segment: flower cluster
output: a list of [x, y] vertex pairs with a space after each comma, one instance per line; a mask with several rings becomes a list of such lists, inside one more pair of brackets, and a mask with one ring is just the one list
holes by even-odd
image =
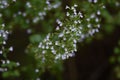
[[[2, 55], [5, 50], [4, 44], [5, 46], [6, 44], [6, 42], [8, 38], [9, 32], [8, 31], [4, 29], [5, 25], [4, 22], [0, 27], [0, 48], [1, 46], [0, 51], [0, 55]], [[12, 51], [13, 51], [13, 47], [12, 46], [7, 50]]]
[[20, 66], [20, 63], [19, 62], [15, 62], [8, 60], [0, 60], [1, 63], [2, 61], [2, 67], [0, 67], [0, 72], [7, 72], [9, 68], [8, 65], [11, 65], [11, 69], [12, 67], [16, 67]]
[[7, 7], [8, 6], [10, 5], [8, 4], [7, 0], [1, 0], [0, 3], [0, 8], [2, 9]]
[[[46, 16], [47, 12], [53, 9], [58, 8], [62, 4], [58, 1], [58, 2], [50, 3], [50, 1], [49, 0], [38, 1], [38, 3], [37, 4], [39, 3], [42, 4], [43, 6], [40, 7], [39, 5], [36, 5], [36, 3], [32, 3], [32, 1], [28, 1], [26, 2], [26, 9], [27, 11], [26, 12], [28, 12], [28, 11], [33, 9], [35, 12], [33, 19], [32, 19], [33, 21], [32, 21], [33, 23], [37, 23], [38, 21], [43, 20], [45, 15]], [[29, 13], [26, 13], [27, 15], [30, 15], [31, 13], [29, 14]], [[37, 2], [37, 1], [36, 1]], [[43, 4], [44, 4], [44, 5]]]
[[[62, 60], [64, 60], [74, 56], [77, 50], [77, 46], [78, 42], [82, 42], [85, 39], [91, 36], [94, 36], [94, 33], [99, 32], [99, 28], [101, 27], [100, 23], [101, 21], [100, 17], [103, 17], [107, 22], [106, 17], [108, 19], [112, 19], [119, 23], [119, 19], [116, 19], [118, 17], [113, 18], [109, 16], [109, 12], [107, 12], [106, 6], [105, 5], [111, 2], [114, 6], [119, 7], [120, 5], [119, 1], [115, 0], [113, 2], [108, 0], [104, 1], [97, 0], [93, 0], [81, 1], [80, 5], [75, 4], [74, 6], [67, 6], [72, 4], [72, 2], [68, 3], [64, 10], [63, 9], [61, 5], [64, 1], [58, 0], [0, 0], [0, 23], [5, 23], [0, 25], [0, 57], [3, 57], [4, 59], [0, 58], [0, 63], [2, 63], [2, 65], [0, 65], [0, 72], [8, 72], [7, 75], [10, 71], [11, 74], [9, 75], [13, 75], [14, 71], [12, 71], [14, 67], [16, 69], [20, 64], [19, 62], [15, 62], [8, 59], [7, 57], [7, 53], [11, 51], [12, 53], [13, 49], [13, 45], [8, 48], [7, 48], [9, 44], [9, 40], [7, 43], [8, 36], [13, 30], [14, 27], [18, 27], [23, 28], [26, 30], [28, 35], [30, 39], [30, 45], [27, 47], [30, 48], [25, 51], [29, 53], [33, 53], [33, 58], [37, 59], [36, 60], [35, 65], [26, 66], [26, 68], [30, 68], [30, 66], [35, 66], [33, 67], [35, 68], [31, 67], [34, 71], [33, 72], [38, 75], [42, 73], [47, 68], [53, 68], [53, 66], [55, 66], [59, 64], [61, 64]], [[52, 32], [53, 29], [54, 33], [48, 33], [51, 31]], [[45, 33], [42, 33], [46, 29]], [[23, 70], [21, 66], [20, 70]], [[46, 32], [48, 34], [45, 36]], [[35, 79], [40, 80], [40, 78]], [[65, 15], [64, 11], [66, 11]], [[55, 21], [56, 19], [56, 23], [55, 25]], [[36, 62], [38, 62], [37, 66]], [[102, 9], [106, 9], [106, 10], [104, 10]], [[39, 34], [39, 33], [41, 33], [43, 34]], [[16, 42], [15, 45], [17, 45]], [[50, 30], [50, 31], [49, 31], [46, 30]], [[32, 38], [30, 37], [33, 36]]]
[[[80, 10], [78, 13], [77, 8], [78, 5], [75, 4], [75, 5], [71, 7], [67, 6], [66, 7], [65, 9], [69, 11], [66, 12], [66, 19], [63, 23], [61, 20], [57, 19], [56, 21], [58, 25], [55, 30], [55, 33], [48, 33], [48, 34], [45, 39], [41, 42], [39, 43], [38, 48], [39, 49], [35, 50], [35, 55], [36, 59], [38, 59], [42, 61], [44, 63], [48, 61], [49, 63], [49, 61], [56, 62], [58, 60], [64, 60], [69, 58], [70, 57], [74, 56], [76, 51], [77, 51], [77, 43], [82, 41], [84, 39], [92, 35], [96, 32], [99, 32], [100, 24], [99, 25], [100, 19], [96, 16], [101, 14], [101, 12], [99, 10], [94, 13], [93, 13], [86, 18]], [[92, 24], [91, 20], [95, 22], [96, 23]], [[48, 55], [50, 59], [50, 60], [47, 59]], [[82, 24], [85, 22], [87, 24]]]
[[[24, 1], [16, 0], [1, 0], [0, 3], [1, 10], [0, 15], [1, 21], [5, 22], [4, 18], [5, 19], [8, 20], [7, 25], [8, 23], [7, 28], [10, 29], [8, 28], [13, 28], [14, 26], [19, 25], [22, 27], [20, 28], [29, 28], [32, 24], [35, 25], [38, 23], [42, 23], [43, 22], [40, 22], [44, 20], [46, 15], [48, 16], [47, 14], [51, 11], [53, 11], [61, 5], [61, 2], [58, 0], [58, 1], [42, 0], [29, 0], [22, 2]], [[22, 5], [19, 5], [20, 4]]]
[[5, 59], [3, 59], [1, 57], [0, 62], [3, 64], [0, 66], [0, 72], [4, 72], [8, 70], [7, 66], [2, 67], [4, 66], [2, 65], [8, 65], [12, 63], [13, 65], [13, 63], [18, 66], [20, 65], [19, 62], [15, 63], [10, 61], [10, 60], [7, 59], [8, 60], [4, 60], [8, 57], [6, 55], [6, 50], [7, 52], [12, 51], [13, 51], [13, 47], [12, 46], [7, 49], [5, 46], [6, 44], [7, 38], [8, 40], [8, 35], [10, 34], [9, 31], [5, 30], [5, 24], [3, 23], [0, 27], [0, 58], [2, 55]]
[[97, 0], [88, 0], [88, 2], [98, 3], [97, 2], [99, 1]]
[[[9, 51], [13, 52], [13, 46], [11, 46], [8, 48], [5, 47], [7, 42], [8, 36], [12, 30], [14, 26], [14, 25], [18, 24], [16, 25], [20, 24], [20, 27], [24, 25], [25, 27], [24, 23], [26, 23], [26, 25], [30, 25], [31, 27], [30, 23], [33, 24], [39, 22], [39, 21], [44, 19], [44, 18], [50, 10], [52, 10], [58, 8], [61, 4], [61, 2], [59, 1], [55, 1], [51, 2], [48, 0], [29, 0], [24, 2], [26, 3], [21, 2], [23, 1], [16, 0], [18, 1], [14, 0], [0, 0], [0, 10], [1, 8], [0, 17], [0, 24], [1, 22], [5, 22], [4, 24], [0, 25], [0, 57], [4, 57], [4, 59], [1, 58], [0, 61], [0, 63], [2, 63], [0, 66], [0, 72], [7, 72], [11, 71], [9, 67], [9, 65], [13, 66], [13, 68], [20, 65], [20, 63], [19, 62], [15, 62], [8, 59], [7, 57], [7, 53], [9, 53]], [[31, 29], [28, 29], [27, 32], [30, 33], [31, 33]], [[13, 2], [17, 2], [15, 4], [11, 5], [9, 5]], [[16, 4], [18, 3], [22, 4], [20, 5]], [[35, 72], [38, 72], [36, 69]], [[10, 32], [8, 31], [9, 29], [10, 31]], [[32, 14], [30, 13], [33, 12]], [[13, 8], [14, 6], [14, 10]], [[24, 10], [21, 10], [22, 9]]]
[[8, 37], [9, 32], [5, 30], [4, 31], [5, 24], [2, 24], [0, 30], [0, 36], [1, 40], [0, 44], [4, 44], [5, 46], [6, 42], [6, 41]]
[[10, 2], [16, 2], [16, 0], [9, 0], [11, 1], [5, 0], [0, 0], [0, 9], [3, 9], [9, 6], [10, 4]]

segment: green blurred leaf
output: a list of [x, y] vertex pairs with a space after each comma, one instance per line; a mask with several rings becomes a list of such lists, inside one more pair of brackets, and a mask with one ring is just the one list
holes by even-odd
[[18, 70], [13, 70], [15, 71], [9, 71], [3, 72], [2, 76], [5, 78], [10, 77], [16, 77], [20, 76], [20, 74]]
[[118, 54], [120, 53], [120, 50], [117, 46], [114, 50], [115, 53]]
[[1, 75], [5, 78], [6, 78], [10, 76], [11, 75], [10, 72], [5, 72]]
[[35, 35], [30, 36], [29, 40], [30, 38], [30, 42], [35, 43], [37, 43], [43, 40], [44, 38], [44, 37], [38, 34], [33, 34]]
[[104, 27], [105, 31], [109, 34], [111, 34], [114, 30], [115, 27], [110, 24], [106, 24]]
[[116, 75], [119, 80], [120, 78], [120, 66], [116, 66], [115, 69]]
[[120, 63], [120, 56], [118, 56], [118, 63]]
[[111, 56], [109, 60], [110, 60], [110, 63], [114, 64], [116, 59], [114, 56]]

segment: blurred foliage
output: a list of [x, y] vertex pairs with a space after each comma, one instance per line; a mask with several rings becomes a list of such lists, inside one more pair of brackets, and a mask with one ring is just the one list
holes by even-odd
[[[77, 44], [85, 40], [86, 43], [90, 43], [92, 40], [92, 38], [98, 39], [104, 39], [104, 35], [108, 35], [112, 34], [115, 29], [120, 26], [120, 4], [119, 0], [80, 0], [82, 1], [76, 0], [65, 1], [57, 0], [0, 0], [0, 55], [2, 55], [0, 66], [3, 73], [4, 74], [2, 74], [4, 78], [9, 78], [12, 80], [22, 77], [26, 80], [39, 80], [44, 74], [44, 73], [48, 71], [51, 75], [56, 76], [56, 80], [62, 80], [61, 75], [63, 70], [63, 60], [68, 58], [74, 56], [74, 54], [70, 54], [71, 52], [74, 53], [77, 51]], [[14, 35], [14, 30], [17, 30], [15, 29], [25, 30], [29, 40], [27, 46], [26, 45], [23, 53], [24, 53], [22, 57], [20, 57], [20, 63], [15, 60], [10, 60], [9, 58], [9, 54], [7, 53], [11, 53], [14, 52], [14, 45], [15, 42], [10, 43], [8, 42], [9, 38], [9, 36]], [[120, 40], [118, 43], [118, 47], [115, 47], [114, 52], [116, 56], [112, 56], [109, 61], [113, 63], [113, 64], [117, 62], [118, 64], [115, 68], [116, 74], [117, 72], [117, 77], [120, 78], [120, 65], [119, 67], [120, 59], [120, 50], [119, 45], [120, 47]], [[44, 49], [44, 47], [47, 48], [47, 40], [49, 36], [50, 47], [49, 45], [48, 49]], [[55, 49], [50, 50], [53, 46]], [[56, 50], [57, 53], [53, 54]], [[23, 43], [21, 42], [20, 44], [24, 44], [24, 41]], [[42, 47], [38, 47], [41, 45], [42, 43]], [[44, 52], [44, 50], [46, 51], [48, 52]], [[24, 62], [28, 62], [27, 64]], [[51, 79], [48, 80], [52, 80], [52, 77]], [[95, 35], [93, 34], [96, 33]], [[24, 34], [23, 37], [24, 39]], [[19, 46], [22, 47], [24, 46]], [[55, 58], [57, 57], [58, 59]]]
[[114, 55], [110, 57], [110, 62], [113, 64], [115, 64], [114, 73], [115, 71], [116, 77], [120, 79], [120, 39], [118, 42], [118, 46], [114, 48]]

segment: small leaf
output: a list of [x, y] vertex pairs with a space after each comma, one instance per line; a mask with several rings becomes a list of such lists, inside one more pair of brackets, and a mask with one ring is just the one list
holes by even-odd
[[120, 50], [117, 46], [114, 50], [115, 53], [118, 54], [120, 53]]
[[33, 34], [35, 35], [30, 36], [30, 42], [35, 43], [37, 43], [43, 40], [43, 37], [42, 36], [38, 34]]
[[112, 64], [115, 63], [115, 57], [113, 56], [111, 56], [110, 59], [109, 59]]

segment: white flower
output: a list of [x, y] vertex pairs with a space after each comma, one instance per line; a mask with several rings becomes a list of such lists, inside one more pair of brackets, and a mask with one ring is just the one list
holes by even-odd
[[95, 21], [98, 22], [99, 22], [99, 18], [95, 18]]
[[40, 42], [38, 46], [38, 48], [41, 48], [42, 47], [42, 43]]
[[63, 40], [65, 41], [66, 39], [64, 36]]
[[31, 8], [32, 6], [30, 2], [27, 2], [26, 5], [28, 8]]
[[51, 52], [54, 54], [56, 54], [56, 52], [53, 48]]
[[63, 37], [64, 34], [62, 33], [60, 33], [58, 37]]
[[57, 41], [56, 40], [55, 45], [59, 45], [59, 42]]
[[9, 49], [9, 51], [13, 51], [13, 48], [12, 45]]
[[57, 25], [56, 30], [60, 30], [59, 25], [58, 27]]
[[101, 13], [99, 9], [97, 12], [97, 15], [100, 15]]
[[11, 61], [7, 60], [6, 63], [9, 64], [10, 62]]
[[70, 9], [70, 7], [66, 5], [66, 8], [64, 9]]
[[45, 46], [43, 44], [42, 49], [45, 49]]
[[67, 11], [66, 16], [70, 16], [70, 13], [68, 12]]
[[77, 7], [79, 5], [75, 4], [74, 3], [74, 7]]
[[90, 18], [85, 19], [89, 22], [90, 20]]
[[5, 26], [4, 22], [1, 26], [4, 27], [5, 27]]
[[39, 71], [39, 69], [35, 69], [35, 72], [38, 73]]
[[16, 0], [13, 0], [13, 2], [16, 2]]
[[93, 14], [95, 13], [91, 14], [90, 18], [95, 18], [95, 14]]
[[47, 52], [44, 50], [43, 49], [42, 54], [45, 54]]
[[66, 45], [62, 44], [62, 48], [66, 47], [64, 46]]
[[68, 51], [66, 47], [65, 49], [66, 53]]
[[64, 55], [61, 56], [63, 61], [64, 60], [66, 59], [66, 56]]
[[17, 64], [15, 65], [20, 66], [20, 63], [18, 62], [15, 63]]
[[0, 54], [4, 53], [2, 52], [4, 51], [0, 51]]
[[52, 46], [51, 49], [52, 50], [55, 48]]
[[77, 24], [78, 23], [75, 19], [74, 23]]
[[97, 3], [97, 0], [94, 0], [94, 3]]
[[91, 24], [88, 24], [87, 27], [90, 28], [92, 27]]
[[76, 43], [78, 42], [74, 39], [73, 42]]
[[46, 37], [47, 40], [49, 40], [50, 36], [50, 32]]
[[52, 42], [47, 43], [50, 45], [52, 45]]
[[49, 49], [49, 46], [46, 46], [46, 49]]

